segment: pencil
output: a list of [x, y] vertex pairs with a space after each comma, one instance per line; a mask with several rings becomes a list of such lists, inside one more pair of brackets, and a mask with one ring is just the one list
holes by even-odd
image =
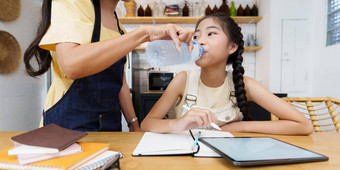
[[193, 151], [196, 146], [198, 142], [199, 136], [200, 138], [201, 131], [199, 131], [194, 141], [192, 148]]

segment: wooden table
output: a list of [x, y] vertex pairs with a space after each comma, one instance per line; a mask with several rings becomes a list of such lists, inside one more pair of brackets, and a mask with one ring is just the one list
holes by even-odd
[[[132, 153], [143, 135], [143, 132], [89, 132], [87, 136], [80, 140], [83, 142], [93, 142], [110, 143], [110, 150], [119, 151], [123, 153], [124, 157], [120, 161], [121, 169], [159, 169], [163, 170], [168, 169], [214, 169], [243, 169], [230, 164], [222, 158], [200, 158], [188, 156], [161, 156], [139, 157], [131, 157]], [[280, 165], [268, 166], [252, 167], [247, 169], [304, 169], [340, 169], [340, 133], [331, 133], [324, 132], [320, 133], [315, 133], [309, 136], [293, 136], [273, 135], [269, 135], [249, 133], [232, 133], [236, 136], [269, 136], [281, 140], [325, 155], [329, 157], [328, 161], [321, 162], [305, 163]], [[23, 132], [0, 132], [0, 149], [4, 149], [13, 145], [9, 138]]]

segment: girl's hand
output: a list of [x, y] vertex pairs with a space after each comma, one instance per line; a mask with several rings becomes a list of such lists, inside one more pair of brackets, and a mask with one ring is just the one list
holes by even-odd
[[147, 28], [147, 29], [149, 33], [149, 40], [152, 41], [161, 39], [170, 40], [170, 39], [174, 40], [176, 45], [178, 51], [180, 48], [180, 42], [186, 42], [188, 45], [189, 52], [191, 52], [193, 48], [192, 37], [194, 33], [193, 30], [188, 30], [190, 29], [183, 28], [174, 24], [165, 24], [167, 25], [154, 26], [150, 26], [150, 28]]
[[247, 126], [247, 121], [238, 121], [240, 122], [235, 122], [229, 123], [221, 127], [221, 128], [223, 131], [232, 132], [240, 132], [244, 131], [244, 127]]
[[201, 127], [205, 128], [209, 126], [211, 122], [215, 122], [216, 120], [215, 116], [213, 114], [210, 110], [206, 109], [198, 108], [191, 108], [185, 115], [178, 119], [177, 120], [176, 125], [176, 129], [180, 130], [178, 131], [188, 130], [196, 128]]

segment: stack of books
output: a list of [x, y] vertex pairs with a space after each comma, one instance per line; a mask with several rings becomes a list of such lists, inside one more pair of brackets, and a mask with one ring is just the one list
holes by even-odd
[[[108, 151], [109, 144], [101, 143], [77, 142], [78, 140], [87, 135], [87, 133], [66, 129], [54, 124], [51, 124], [22, 134], [11, 138], [15, 146], [4, 150], [0, 151], [0, 169], [75, 169], [88, 169], [90, 167], [99, 167], [109, 162], [113, 159], [118, 160], [122, 155], [120, 152]], [[91, 170], [96, 168], [90, 168]]]

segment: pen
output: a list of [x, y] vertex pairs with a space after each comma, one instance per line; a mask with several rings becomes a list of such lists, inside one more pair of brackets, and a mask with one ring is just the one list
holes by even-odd
[[212, 122], [211, 121], [210, 126], [216, 129], [221, 131], [222, 130], [219, 126]]
[[193, 151], [196, 146], [198, 142], [199, 136], [200, 138], [201, 131], [199, 131], [194, 141], [192, 148]]

